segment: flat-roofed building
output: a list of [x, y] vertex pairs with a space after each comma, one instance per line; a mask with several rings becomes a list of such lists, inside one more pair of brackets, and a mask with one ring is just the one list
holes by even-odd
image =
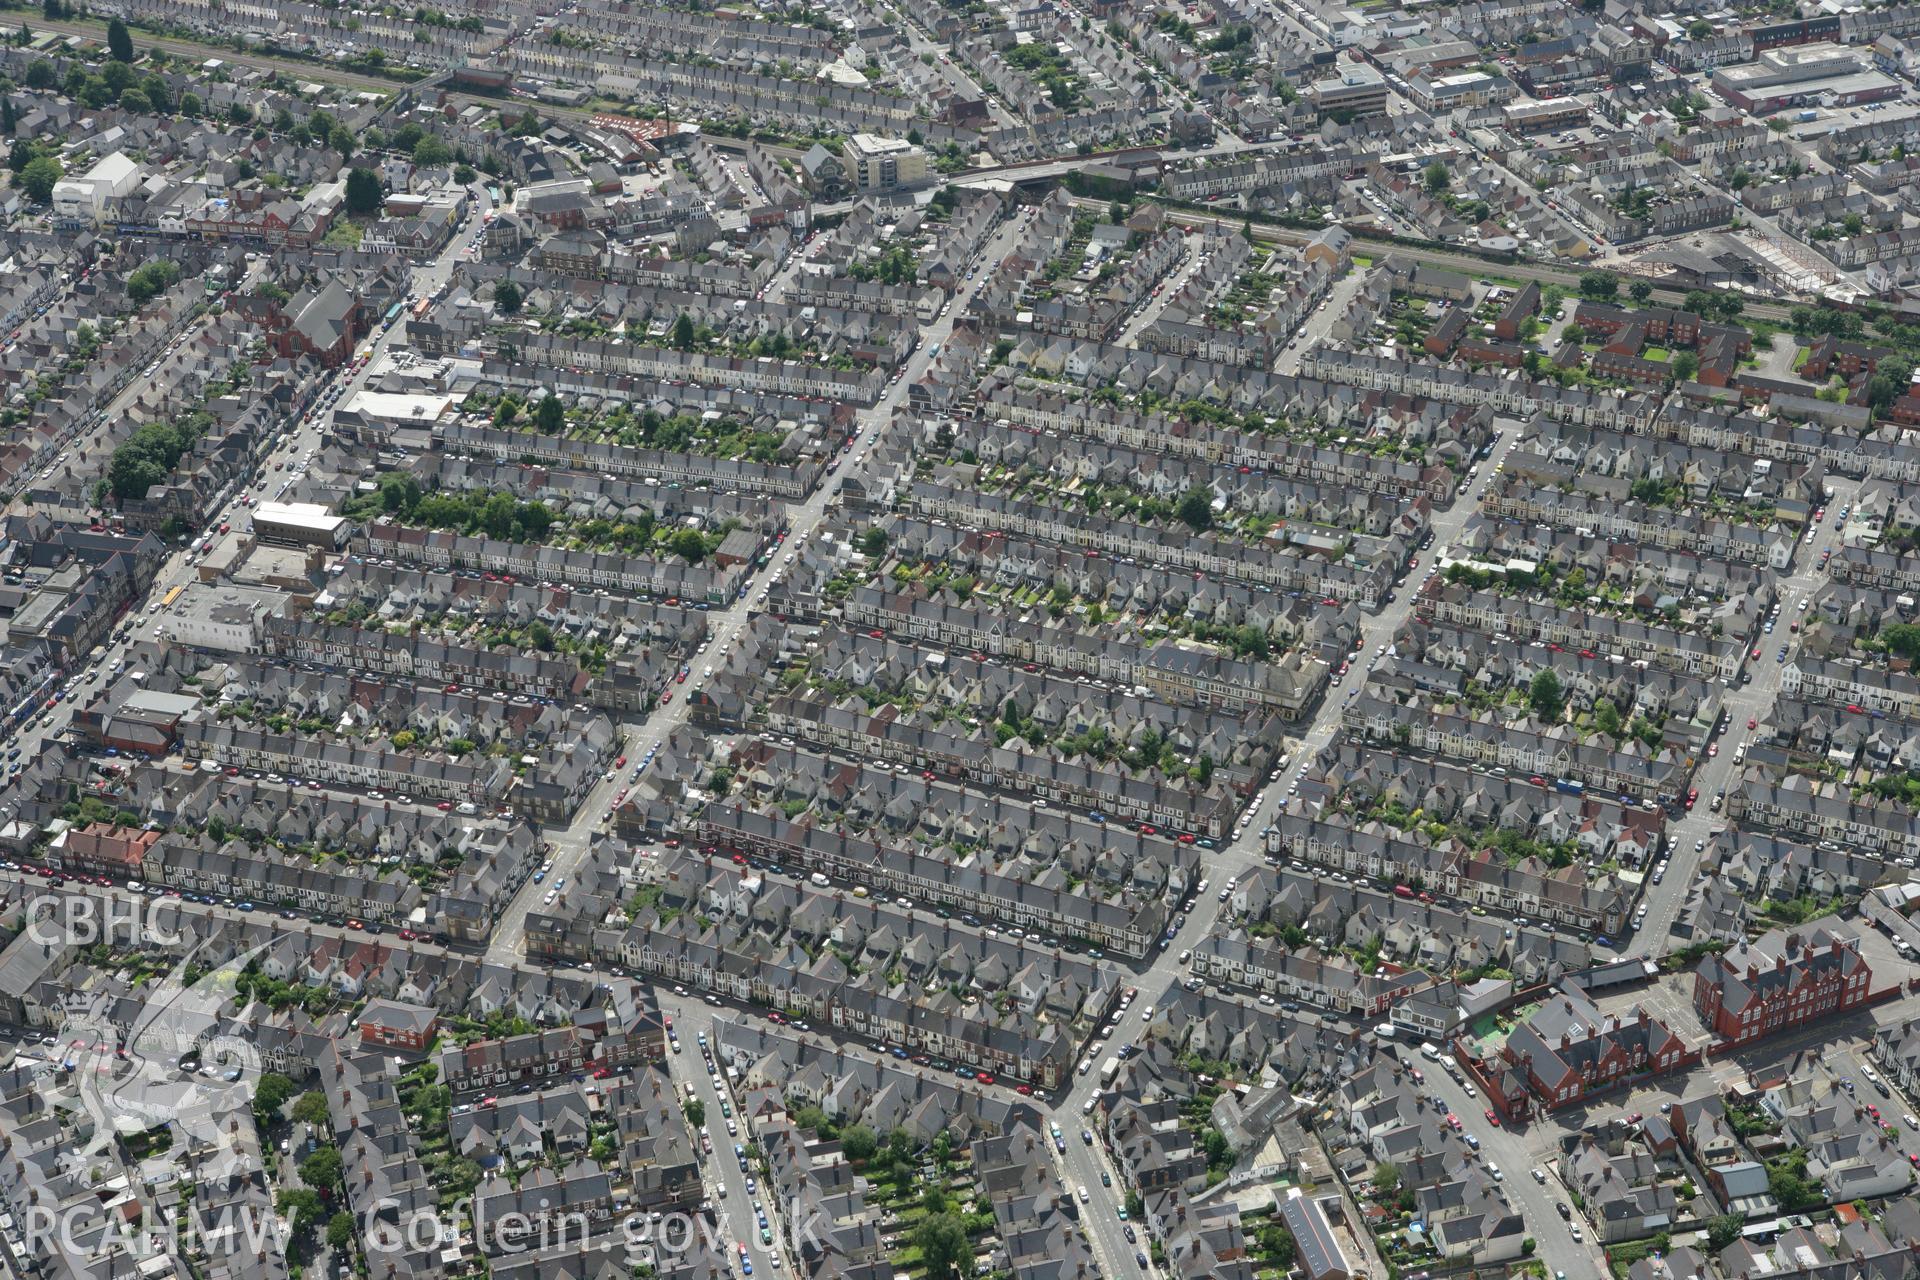
[[332, 513], [322, 504], [261, 502], [253, 514], [253, 532], [261, 541], [286, 545], [311, 545], [336, 549], [344, 545], [351, 523], [344, 517]]
[[1386, 110], [1387, 84], [1381, 73], [1370, 65], [1355, 63], [1340, 63], [1336, 75], [1312, 83], [1308, 94], [1315, 107], [1326, 114], [1349, 113], [1355, 116], [1377, 114]]

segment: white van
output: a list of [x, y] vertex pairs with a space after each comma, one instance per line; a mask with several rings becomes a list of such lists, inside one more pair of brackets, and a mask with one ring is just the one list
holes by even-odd
[[1421, 1047], [1421, 1052], [1423, 1056], [1432, 1061], [1439, 1061], [1441, 1054], [1437, 1046], [1431, 1042], [1424, 1042]]

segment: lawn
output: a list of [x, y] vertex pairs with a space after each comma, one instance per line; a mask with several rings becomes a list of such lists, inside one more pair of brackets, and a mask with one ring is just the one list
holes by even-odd
[[1664, 363], [1671, 359], [1671, 351], [1662, 347], [1650, 346], [1643, 349], [1643, 357], [1649, 360]]

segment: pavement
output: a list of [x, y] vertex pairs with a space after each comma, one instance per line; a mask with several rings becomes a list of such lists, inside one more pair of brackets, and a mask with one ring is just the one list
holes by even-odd
[[1772, 635], [1757, 627], [1747, 641], [1747, 652], [1758, 646], [1762, 656], [1746, 659], [1745, 670], [1753, 675], [1752, 684], [1732, 683], [1725, 694], [1730, 728], [1717, 742], [1718, 754], [1700, 763], [1691, 785], [1700, 793], [1695, 807], [1669, 826], [1669, 866], [1660, 886], [1647, 885], [1645, 918], [1630, 940], [1616, 940], [1628, 954], [1655, 956], [1671, 947], [1670, 932], [1700, 876], [1699, 868], [1703, 854], [1694, 847], [1727, 821], [1723, 811], [1712, 810], [1713, 797], [1736, 784], [1742, 767], [1733, 760], [1739, 746], [1754, 737], [1746, 727], [1749, 719], [1765, 724], [1779, 693], [1783, 664], [1777, 656], [1783, 649], [1790, 659], [1799, 648], [1800, 638], [1790, 627], [1806, 617], [1798, 603], [1814, 595], [1829, 579], [1818, 563], [1822, 550], [1837, 549], [1839, 534], [1838, 508], [1854, 503], [1861, 483], [1839, 477], [1828, 477], [1828, 515], [1797, 548], [1791, 573], [1776, 577], [1781, 611]]
[[[255, 488], [243, 479], [222, 496], [208, 522], [211, 528], [194, 533], [188, 547], [176, 547], [157, 571], [145, 609], [134, 608], [125, 618], [131, 625], [125, 639], [113, 638], [104, 643], [100, 659], [70, 673], [83, 677], [73, 693], [18, 731], [12, 740], [30, 760], [48, 745], [63, 740], [75, 710], [114, 677], [115, 664], [125, 663], [128, 672], [137, 668], [133, 651], [141, 642], [156, 638], [166, 610], [161, 603], [172, 589], [196, 580], [202, 542], [211, 542], [217, 547], [227, 539], [243, 537], [250, 522], [246, 508], [237, 505], [242, 491], [252, 492], [258, 500], [273, 498], [285, 481], [301, 474], [307, 453], [319, 450], [330, 414], [317, 410], [305, 421], [297, 421], [286, 428], [284, 442], [262, 451], [253, 482], [266, 481], [265, 489]], [[468, 241], [472, 227], [462, 230], [438, 258], [416, 268], [413, 279], [416, 293], [433, 293], [446, 282]], [[364, 343], [377, 353], [404, 337], [404, 323], [378, 332]], [[339, 373], [327, 385], [344, 384], [342, 398], [365, 381], [365, 369]], [[137, 378], [109, 407], [108, 414], [119, 412], [142, 385]], [[476, 220], [488, 206], [484, 183], [476, 183]], [[249, 277], [265, 268], [262, 262], [249, 267]], [[222, 521], [232, 526], [226, 535], [216, 531]]]
[[[838, 469], [809, 498], [788, 508], [788, 539], [782, 546], [791, 551], [813, 536], [837, 496], [842, 482], [864, 462], [874, 435], [906, 402], [909, 387], [926, 371], [934, 351], [950, 338], [954, 320], [979, 284], [972, 279], [958, 291], [938, 319], [920, 329], [920, 343], [874, 406], [857, 412], [858, 438]], [[554, 867], [545, 883], [525, 882], [497, 921], [487, 955], [492, 962], [507, 963], [522, 959], [526, 917], [557, 877], [575, 880], [615, 793], [638, 776], [638, 764], [594, 785], [565, 829], [549, 832]], [[689, 665], [717, 666], [739, 641], [757, 605], [759, 593], [787, 568], [782, 556], [774, 556], [749, 579], [740, 597], [724, 608], [707, 613], [708, 643]], [[684, 695], [620, 726], [630, 759], [640, 760], [648, 746], [664, 740], [689, 720], [688, 699]], [[997, 227], [977, 260], [982, 264], [996, 263], [1011, 252], [1025, 224], [1016, 217]], [[699, 686], [696, 679], [674, 689], [689, 694]], [[776, 275], [775, 285], [792, 278], [784, 269]]]

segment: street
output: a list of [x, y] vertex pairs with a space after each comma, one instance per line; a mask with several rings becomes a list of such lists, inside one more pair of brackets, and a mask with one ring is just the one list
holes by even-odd
[[[926, 371], [935, 351], [950, 338], [955, 320], [978, 285], [971, 280], [954, 295], [939, 318], [920, 329], [920, 341], [896, 379], [872, 407], [859, 410], [856, 420], [858, 436], [842, 467], [805, 500], [788, 508], [789, 535], [783, 547], [792, 551], [809, 539], [824, 519], [847, 475], [858, 469], [876, 435], [906, 402], [910, 386]], [[599, 781], [589, 792], [566, 828], [550, 832], [554, 876], [575, 880], [597, 830], [601, 828], [613, 795], [640, 773], [637, 763], [630, 772]], [[703, 657], [707, 665], [716, 665], [730, 653], [752, 616], [760, 592], [786, 569], [782, 558], [772, 557], [747, 580], [746, 588], [734, 602], [706, 614], [709, 639]], [[542, 900], [545, 884], [526, 881], [497, 921], [487, 953], [488, 959], [503, 963], [521, 959], [527, 913]], [[630, 757], [642, 757], [648, 745], [663, 741], [689, 719], [689, 699], [684, 696], [620, 726]], [[989, 238], [978, 260], [983, 266], [997, 263], [1013, 248], [1025, 224], [1016, 217], [1003, 223]], [[775, 281], [783, 286], [793, 278], [783, 269]], [[695, 680], [686, 686], [689, 693], [699, 685]]]

